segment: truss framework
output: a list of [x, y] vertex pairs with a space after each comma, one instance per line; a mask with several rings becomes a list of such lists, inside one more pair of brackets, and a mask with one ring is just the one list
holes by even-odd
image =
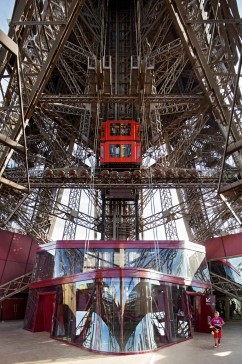
[[[188, 236], [194, 241], [201, 242], [224, 231], [240, 233], [242, 224], [242, 162], [241, 155], [242, 139], [240, 82], [241, 78], [241, 23], [236, 2], [221, 0], [208, 3], [201, 0], [188, 1], [168, 0], [138, 0], [132, 4], [125, 1], [118, 4], [92, 0], [82, 1], [73, 0], [49, 1], [32, 0], [27, 2], [17, 2], [10, 25], [8, 37], [0, 32], [1, 51], [0, 78], [0, 180], [1, 184], [0, 213], [1, 227], [30, 234], [40, 241], [50, 241], [58, 216], [65, 220], [64, 238], [75, 238], [77, 226], [83, 226], [100, 234], [102, 223], [102, 193], [110, 189], [131, 189], [139, 193], [139, 233], [162, 226], [167, 238], [179, 238], [176, 220], [183, 219]], [[99, 132], [100, 122], [109, 118], [133, 118], [141, 122], [143, 163], [139, 171], [132, 171], [125, 179], [120, 171], [115, 181], [111, 172], [105, 180], [99, 165]], [[134, 222], [135, 207], [129, 205], [129, 213], [122, 216], [128, 228], [127, 239], [135, 237]], [[150, 214], [148, 206], [153, 203], [156, 190], [159, 195], [159, 203], [154, 214]], [[85, 212], [86, 198], [94, 205], [95, 209]], [[171, 190], [176, 191], [179, 204], [173, 202]], [[110, 216], [111, 204], [106, 206], [106, 213]], [[60, 203], [67, 193], [67, 203]]]

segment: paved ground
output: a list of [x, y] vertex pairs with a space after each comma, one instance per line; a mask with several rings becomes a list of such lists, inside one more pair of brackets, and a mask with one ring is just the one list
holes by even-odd
[[212, 334], [195, 333], [193, 339], [160, 350], [152, 353], [136, 355], [110, 355], [94, 354], [60, 342], [50, 339], [48, 333], [32, 333], [22, 329], [22, 321], [11, 321], [7, 322], [0, 322], [0, 364], [77, 364], [143, 364], [191, 364], [242, 364], [242, 323], [226, 323], [223, 329], [224, 330], [222, 346], [214, 350]]

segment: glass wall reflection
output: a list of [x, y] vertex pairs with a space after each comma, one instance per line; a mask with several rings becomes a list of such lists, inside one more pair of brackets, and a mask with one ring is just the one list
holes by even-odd
[[137, 268], [142, 268], [155, 270], [164, 274], [196, 280], [204, 282], [210, 282], [209, 271], [205, 257], [205, 253], [198, 252], [193, 250], [178, 248], [166, 248], [156, 249], [152, 248], [134, 249], [129, 248], [124, 249], [125, 259], [123, 265], [119, 259], [120, 249], [108, 248], [97, 248], [99, 249], [90, 248], [87, 252], [84, 248], [63, 248], [52, 251], [41, 252], [37, 254], [36, 263], [34, 271], [33, 280], [34, 281], [58, 277], [63, 277], [88, 271], [99, 269], [120, 267]]
[[186, 339], [191, 336], [190, 325], [190, 320], [186, 298], [186, 291], [184, 287], [136, 277], [137, 278], [105, 278], [63, 285], [58, 287], [53, 329], [52, 335], [56, 338], [74, 343], [79, 346], [97, 351], [122, 353], [153, 350], [170, 343]]

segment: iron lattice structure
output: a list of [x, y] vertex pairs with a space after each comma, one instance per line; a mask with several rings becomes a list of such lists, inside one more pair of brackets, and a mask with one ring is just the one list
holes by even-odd
[[[1, 227], [30, 235], [41, 242], [50, 241], [57, 217], [65, 221], [63, 239], [75, 239], [78, 227], [84, 227], [97, 234], [103, 232], [105, 238], [133, 239], [148, 230], [163, 228], [167, 239], [179, 238], [176, 220], [183, 219], [190, 241], [202, 242], [213, 236], [241, 232], [242, 158], [241, 94], [239, 84], [241, 80], [241, 49], [242, 24], [236, 2], [227, 0], [138, 0], [134, 1], [60, 0], [31, 0], [26, 2], [18, 0], [15, 4], [8, 35], [0, 32], [0, 76], [1, 80], [0, 113], [0, 176], [1, 188], [0, 201]], [[110, 119], [133, 119], [141, 122], [143, 163], [140, 169], [128, 171], [102, 171], [99, 164], [100, 122]], [[137, 197], [131, 201], [116, 202], [105, 198], [107, 190], [117, 189], [128, 192], [132, 191]], [[178, 192], [175, 204], [172, 191]], [[63, 202], [64, 194], [68, 195], [67, 202]]]

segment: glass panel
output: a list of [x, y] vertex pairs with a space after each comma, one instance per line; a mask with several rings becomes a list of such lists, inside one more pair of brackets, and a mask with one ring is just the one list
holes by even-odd
[[242, 279], [240, 274], [232, 265], [228, 265], [227, 261], [223, 261], [225, 262], [221, 262], [221, 266], [222, 264], [224, 267], [226, 278], [230, 279], [230, 280], [235, 282], [241, 285], [242, 285]]
[[187, 297], [185, 287], [177, 286], [171, 286], [171, 296], [172, 308], [171, 312], [172, 316], [172, 341], [178, 341], [191, 336], [191, 320]]
[[233, 299], [229, 299], [230, 315], [230, 320], [241, 320], [241, 301], [238, 300], [234, 298]]
[[76, 302], [77, 306], [76, 313], [76, 329], [74, 342], [80, 345], [85, 347], [90, 348], [90, 329], [92, 325], [92, 319], [93, 303], [95, 295], [95, 285], [93, 281], [86, 281], [82, 283], [76, 283]]
[[86, 270], [97, 269], [106, 268], [110, 268], [114, 267], [114, 249], [110, 249], [106, 248], [108, 249], [89, 249], [87, 253], [86, 252], [85, 268]]
[[[56, 252], [55, 273], [55, 277], [59, 277], [66, 276], [83, 272], [84, 260], [84, 249], [57, 249]], [[89, 270], [110, 267], [108, 268], [114, 267], [114, 249], [89, 249], [86, 253], [85, 266], [85, 270]]]
[[152, 336], [149, 331], [149, 321], [151, 310], [151, 300], [149, 299], [150, 293], [150, 287], [149, 283], [144, 281], [142, 282], [138, 279], [134, 279], [124, 278], [124, 298], [126, 295], [124, 310], [124, 314], [123, 321], [124, 323], [123, 350], [130, 352], [134, 351], [145, 350], [146, 346], [152, 345]]
[[188, 251], [184, 249], [159, 249], [159, 255], [157, 255], [155, 249], [149, 249], [126, 249], [125, 266], [128, 267], [152, 269], [157, 270], [165, 274], [181, 277], [199, 280], [205, 282], [210, 282], [209, 273], [207, 263], [203, 253], [191, 251]]
[[184, 250], [182, 249], [160, 249], [159, 257], [160, 261], [161, 271], [163, 273], [181, 277], [187, 277], [187, 264], [183, 264], [185, 263], [184, 258]]
[[102, 280], [97, 280], [95, 285], [92, 283], [77, 283], [77, 316], [76, 337], [75, 342], [81, 344], [83, 347], [99, 351], [116, 352], [120, 352], [120, 311], [118, 298], [120, 295], [120, 288], [119, 279], [106, 279]]
[[131, 144], [121, 144], [121, 157], [126, 158], [131, 157]]
[[185, 264], [184, 263], [184, 254], [183, 249], [159, 249], [159, 255], [157, 255], [155, 249], [144, 249], [126, 249], [126, 266], [131, 267], [138, 267], [157, 270], [163, 273], [178, 276], [182, 276], [187, 277]]
[[55, 251], [51, 251], [47, 251], [41, 252], [36, 254], [35, 266], [33, 271], [32, 282], [36, 281], [53, 278], [54, 274], [54, 267], [55, 261], [54, 263], [55, 258], [54, 255]]
[[119, 136], [120, 134], [120, 124], [116, 123], [111, 123], [110, 126], [110, 135], [113, 136]]
[[[205, 282], [209, 282], [209, 273], [206, 260], [203, 253], [181, 249], [160, 249], [158, 258], [154, 248], [152, 249], [125, 249], [125, 266], [130, 268], [137, 267], [158, 270], [163, 273], [181, 277], [185, 277], [198, 280]], [[83, 271], [84, 249], [56, 249], [56, 257], [54, 257], [54, 251], [42, 252], [37, 254], [33, 277], [33, 281], [56, 277], [60, 277], [79, 273]], [[107, 249], [89, 249], [85, 264], [85, 268], [90, 269], [94, 269], [110, 267], [114, 267], [114, 249]], [[215, 271], [223, 270], [223, 276], [233, 276], [233, 281], [238, 281], [237, 276], [231, 268], [218, 263]], [[161, 269], [158, 268], [160, 265]]]
[[125, 136], [123, 135], [130, 136], [131, 134], [131, 124], [129, 123], [125, 123], [127, 124], [120, 124], [121, 134], [121, 135]]
[[120, 145], [118, 144], [111, 144], [110, 147], [110, 157], [113, 158], [119, 158], [120, 156]]
[[155, 256], [155, 249], [126, 249], [125, 252], [125, 265], [126, 267], [135, 268], [137, 268], [156, 269], [157, 267]]
[[83, 267], [84, 249], [75, 249], [71, 248], [73, 249], [57, 249], [56, 251], [55, 268], [55, 277], [59, 277], [66, 276], [74, 274], [77, 274], [83, 271]]
[[242, 279], [240, 274], [230, 263], [225, 260], [221, 260], [217, 261], [213, 261], [209, 264], [211, 264], [211, 271], [222, 277], [224, 277], [228, 279], [241, 285], [242, 285]]
[[125, 352], [135, 352], [154, 349], [162, 346], [169, 342], [169, 332], [170, 322], [167, 316], [167, 298], [165, 286], [155, 281], [143, 279], [130, 279], [126, 278], [124, 281], [124, 295], [126, 298], [124, 312], [124, 336], [123, 343]]
[[210, 282], [210, 279], [209, 272], [206, 259], [204, 255], [204, 253], [198, 252], [194, 252], [190, 255], [189, 260], [190, 276], [193, 280], [194, 279], [204, 282]]
[[130, 136], [131, 134], [131, 124], [129, 123], [111, 123], [110, 126], [110, 135], [113, 136]]
[[38, 291], [34, 289], [33, 289], [29, 291], [27, 304], [26, 308], [26, 312], [24, 320], [24, 328], [32, 331], [33, 329], [36, 312], [38, 296]]
[[75, 325], [76, 303], [75, 284], [71, 283], [72, 284], [65, 284], [57, 288], [56, 295], [56, 300], [55, 313], [53, 317], [53, 330], [52, 335], [57, 338], [61, 338], [68, 341], [74, 341], [76, 323]]
[[126, 158], [131, 157], [132, 150], [131, 145], [132, 144], [110, 144], [110, 157], [113, 158]]
[[115, 144], [110, 144], [110, 157], [113, 158], [115, 157]]

